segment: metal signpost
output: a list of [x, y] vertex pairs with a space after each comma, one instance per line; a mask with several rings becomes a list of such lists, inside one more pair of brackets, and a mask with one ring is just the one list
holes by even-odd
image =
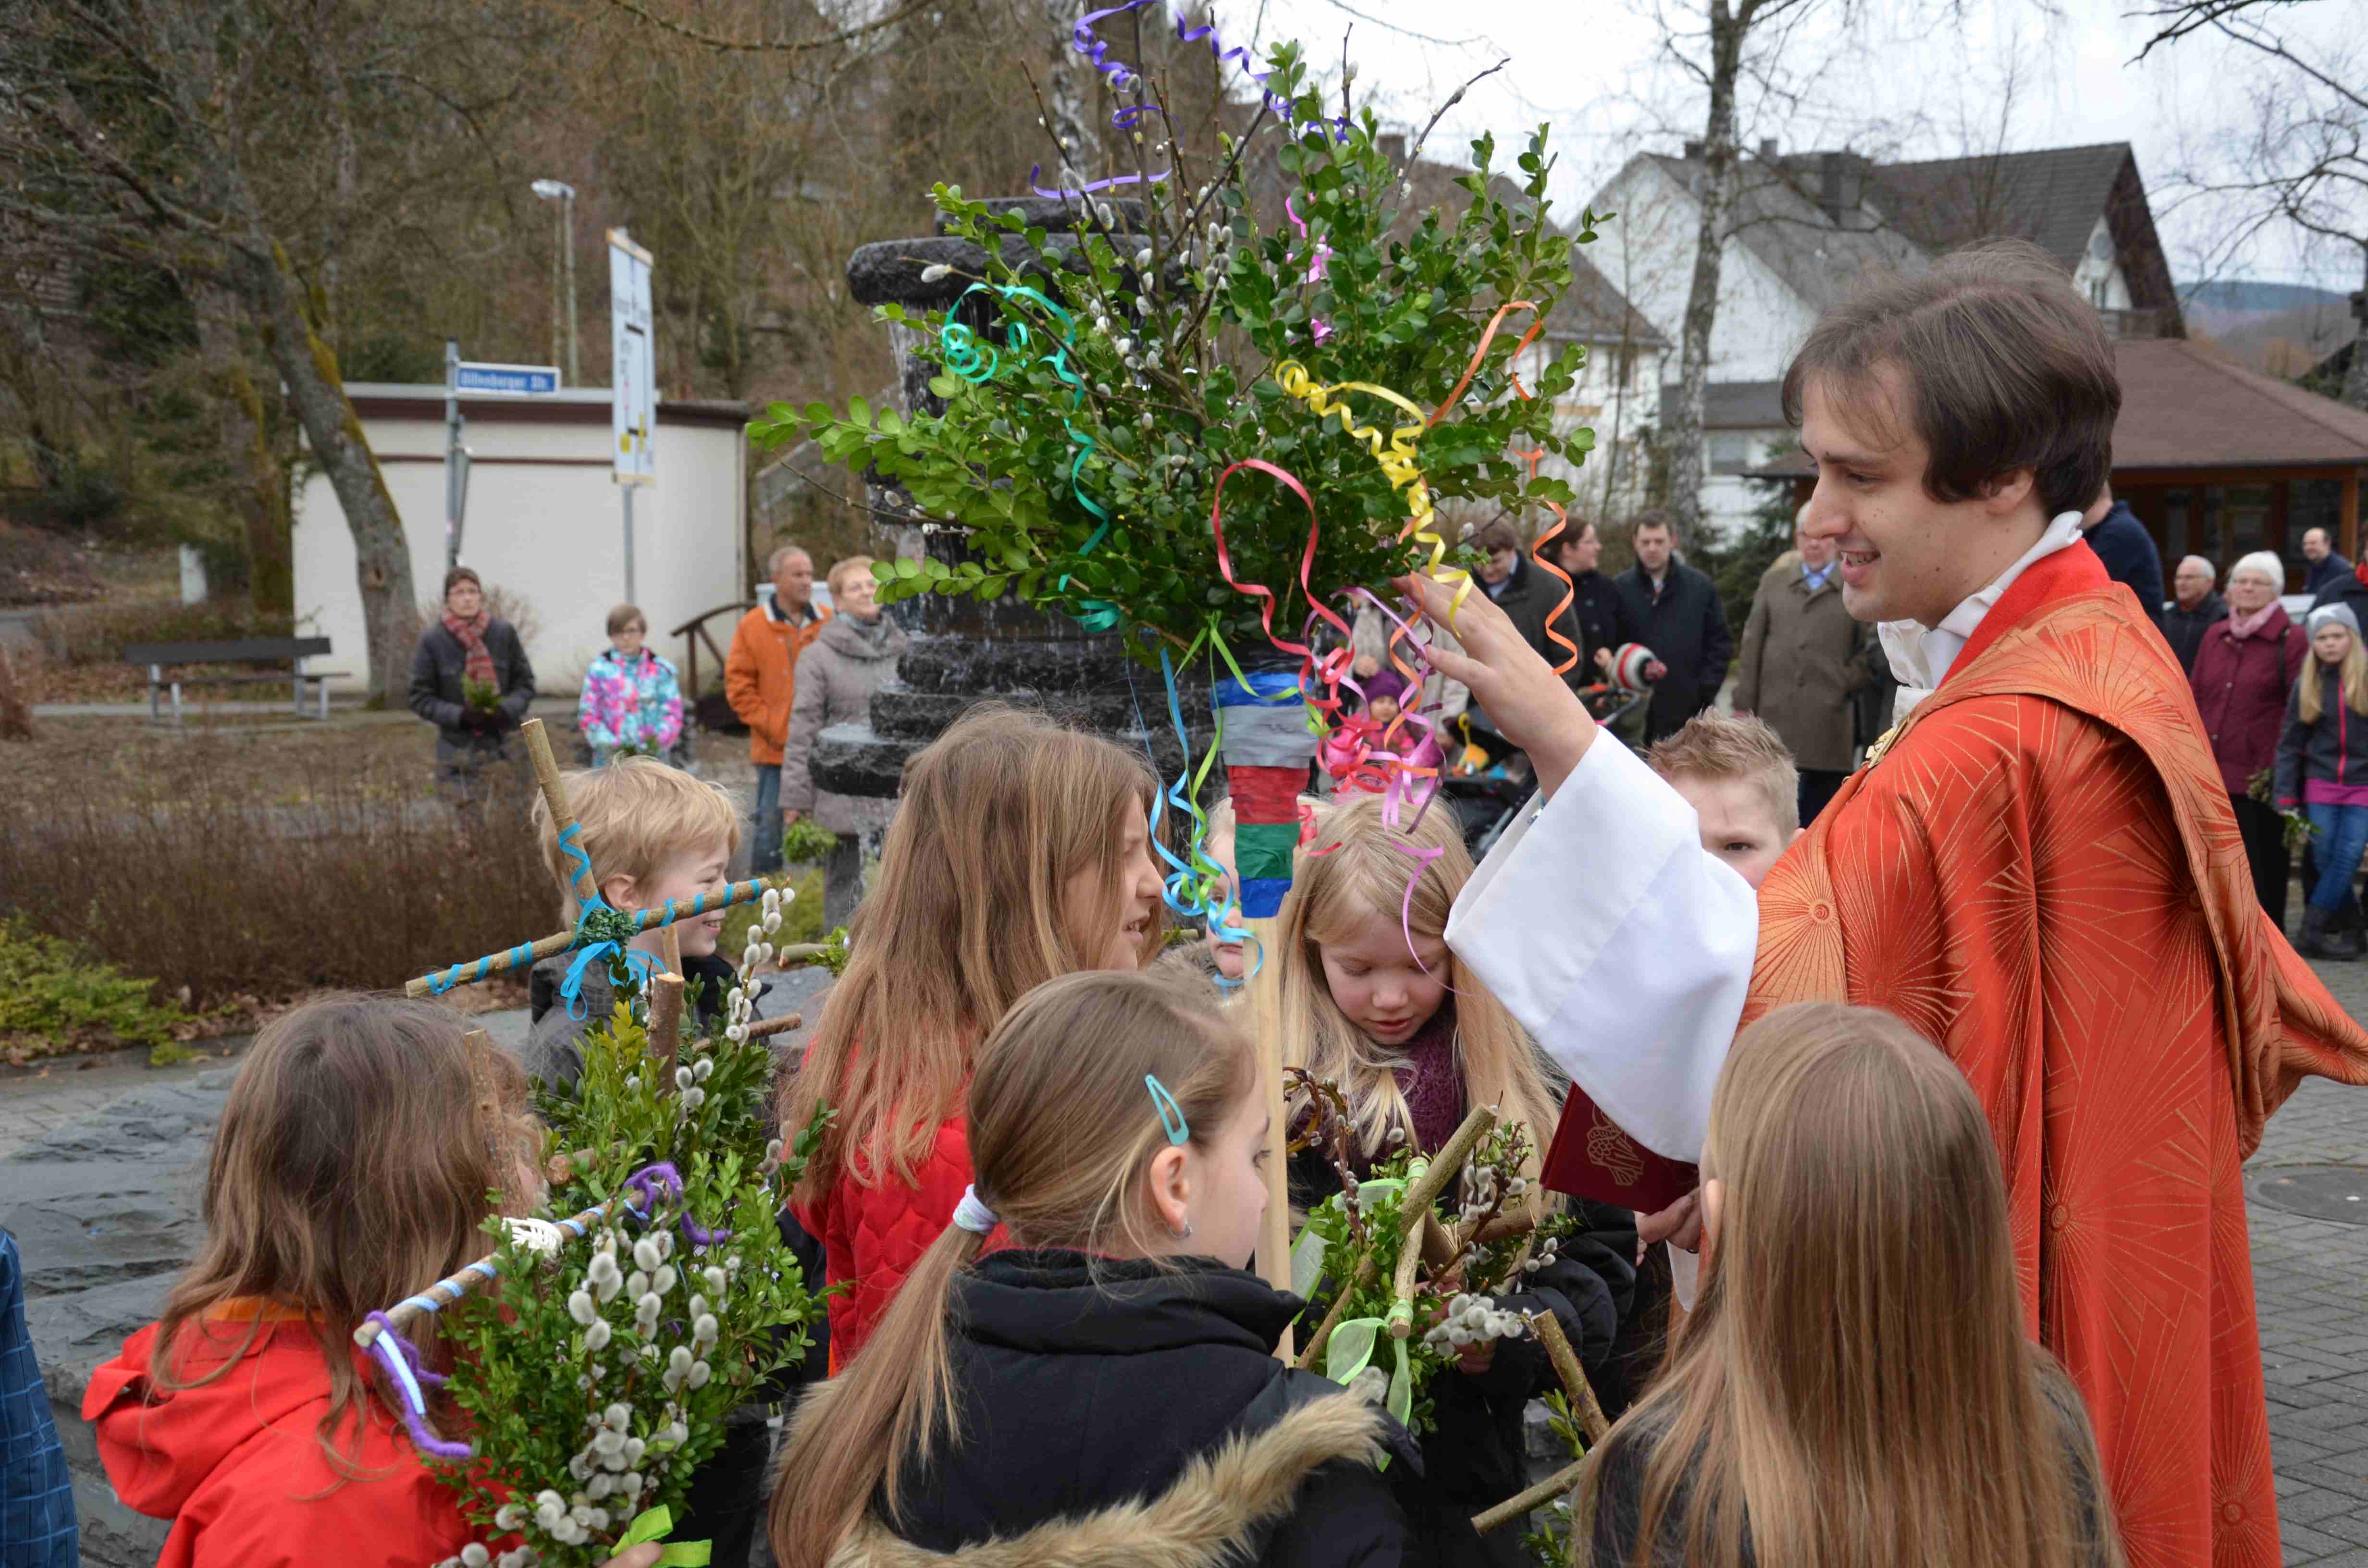
[[623, 496], [624, 600], [634, 603], [633, 498], [635, 488], [655, 483], [654, 441], [655, 402], [651, 273], [652, 256], [620, 228], [609, 231], [612, 312], [612, 437], [614, 443], [614, 479]]
[[558, 392], [562, 381], [556, 368], [462, 360], [457, 340], [446, 340], [447, 396], [446, 401], [447, 446], [445, 460], [447, 527], [447, 571], [460, 563], [468, 485], [470, 453], [465, 444], [465, 420], [460, 410], [459, 395], [463, 392], [520, 396], [548, 395]]

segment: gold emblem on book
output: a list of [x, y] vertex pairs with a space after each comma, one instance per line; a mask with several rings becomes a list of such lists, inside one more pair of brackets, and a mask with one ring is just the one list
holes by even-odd
[[1633, 1185], [1644, 1176], [1645, 1164], [1642, 1153], [1629, 1136], [1597, 1108], [1585, 1142], [1588, 1160], [1623, 1185]]

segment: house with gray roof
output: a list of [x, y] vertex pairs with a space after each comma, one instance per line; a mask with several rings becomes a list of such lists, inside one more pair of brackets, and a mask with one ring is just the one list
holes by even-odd
[[[1739, 187], [1722, 260], [1720, 309], [1710, 337], [1710, 386], [1705, 403], [1705, 516], [1723, 528], [1745, 519], [1761, 498], [1745, 475], [1794, 440], [1778, 397], [1784, 368], [1818, 317], [1872, 274], [1925, 271], [1937, 256], [1983, 237], [2025, 237], [2055, 256], [2100, 310], [2117, 338], [2183, 337], [2179, 304], [2133, 154], [2126, 143], [1883, 165], [1847, 151], [1783, 154], [1769, 142], [1738, 167]], [[1705, 166], [1696, 145], [1683, 155], [1637, 154], [1593, 198], [1593, 208], [1619, 214], [1605, 236], [1622, 252], [1613, 271], [1628, 298], [1668, 338], [1661, 422], [1674, 410], [1682, 327], [1692, 278]]]

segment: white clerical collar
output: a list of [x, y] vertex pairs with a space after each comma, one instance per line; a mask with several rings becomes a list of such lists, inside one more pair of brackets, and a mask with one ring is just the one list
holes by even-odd
[[2082, 512], [2066, 512], [2055, 517], [2035, 544], [1997, 578], [1955, 607], [1938, 625], [1928, 629], [1912, 619], [1879, 623], [1878, 634], [1895, 676], [1902, 684], [1894, 708], [1896, 723], [1940, 685], [1987, 614], [2032, 563], [2082, 540]]

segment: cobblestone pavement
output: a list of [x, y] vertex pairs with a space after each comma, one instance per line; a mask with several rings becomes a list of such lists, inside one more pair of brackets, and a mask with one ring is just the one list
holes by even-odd
[[[2351, 1224], [2289, 1214], [2258, 1200], [2248, 1204], [2259, 1317], [2285, 1564], [2368, 1568], [2368, 1213]], [[2271, 1120], [2262, 1144], [2246, 1172], [2250, 1192], [2279, 1166], [2341, 1165], [2368, 1166], [2368, 1093], [2314, 1078]], [[2355, 1017], [2368, 1018], [2368, 963], [2333, 963], [2317, 966], [2336, 996]]]

